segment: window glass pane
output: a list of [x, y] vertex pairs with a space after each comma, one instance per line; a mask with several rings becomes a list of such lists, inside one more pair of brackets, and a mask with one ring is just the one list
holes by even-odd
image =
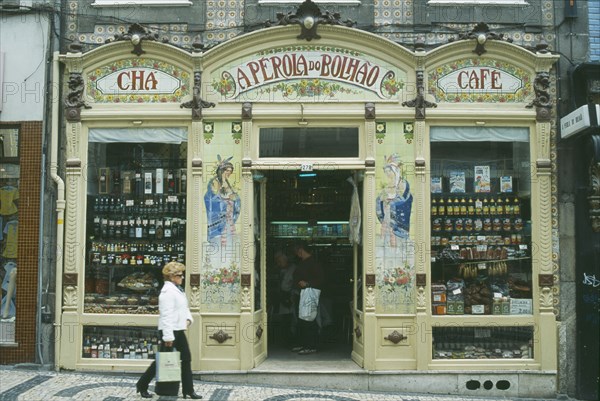
[[526, 5], [528, 4], [526, 0], [429, 0], [428, 4], [435, 5], [437, 4], [442, 5]]
[[259, 157], [358, 157], [359, 153], [358, 128], [336, 128], [332, 127], [312, 128], [302, 127], [294, 128], [289, 127], [287, 128], [264, 128], [260, 130], [259, 147]]
[[81, 358], [116, 359], [155, 359], [156, 352], [159, 352], [161, 339], [156, 328], [145, 328], [137, 326], [84, 326], [83, 331]]
[[531, 314], [532, 281], [531, 266], [531, 182], [529, 141], [509, 142], [506, 138], [517, 137], [521, 140], [525, 139], [519, 128], [486, 128], [475, 130], [452, 127], [438, 127], [432, 129], [431, 156], [431, 187], [432, 313], [436, 315], [504, 315]]
[[17, 158], [19, 155], [18, 151], [19, 147], [19, 130], [16, 128], [9, 128], [7, 129], [0, 129], [0, 158]]
[[0, 293], [1, 302], [0, 307], [0, 317], [2, 321], [2, 332], [0, 338], [0, 343], [15, 344], [16, 295], [18, 252], [18, 230], [20, 167], [18, 163], [18, 150], [19, 128], [1, 128], [0, 133], [0, 158], [8, 163], [0, 163], [0, 277], [1, 288]]
[[171, 261], [185, 262], [186, 203], [187, 181], [186, 163], [187, 143], [173, 144], [152, 142], [150, 137], [147, 142], [133, 143], [89, 143], [87, 229], [87, 240], [84, 311], [88, 313], [117, 313], [140, 314], [157, 313], [159, 292], [162, 285], [162, 266]]
[[433, 359], [533, 359], [533, 327], [527, 326], [523, 327], [433, 327]]
[[161, 5], [165, 6], [180, 5], [190, 5], [192, 4], [191, 0], [94, 0], [96, 1], [91, 5], [96, 6], [130, 6], [135, 4], [146, 5]]

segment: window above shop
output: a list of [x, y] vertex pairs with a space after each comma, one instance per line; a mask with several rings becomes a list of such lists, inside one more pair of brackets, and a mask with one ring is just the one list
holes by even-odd
[[119, 6], [117, 7], [126, 6], [142, 5], [155, 6], [181, 6], [192, 5], [192, 2], [189, 0], [96, 0], [91, 4], [94, 6]]
[[263, 128], [260, 130], [259, 149], [259, 157], [275, 158], [280, 157], [359, 157], [359, 141], [358, 128], [318, 127], [313, 128], [301, 127], [286, 127], [284, 128]]
[[[337, 4], [343, 4], [358, 5], [362, 2], [359, 0], [313, 0], [314, 3], [325, 3], [330, 4], [334, 3]], [[258, 0], [258, 4], [291, 4], [296, 3], [300, 4], [305, 0]]]
[[507, 5], [511, 6], [518, 5], [528, 5], [528, 2], [525, 0], [429, 0], [428, 4], [433, 5]]
[[2, 127], [0, 130], [0, 163], [18, 163], [19, 155], [19, 128], [15, 127]]

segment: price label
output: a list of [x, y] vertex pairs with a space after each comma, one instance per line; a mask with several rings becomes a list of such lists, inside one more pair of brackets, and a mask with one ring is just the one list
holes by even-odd
[[126, 200], [126, 201], [125, 205], [128, 206], [134, 206], [134, 200]]
[[483, 270], [487, 268], [487, 267], [486, 263], [479, 263], [477, 266], [479, 270]]
[[477, 241], [484, 241], [486, 240], [486, 236], [482, 236], [478, 235], [477, 237]]
[[456, 251], [460, 250], [460, 249], [459, 245], [453, 244], [451, 246], [451, 250], [456, 250]]
[[461, 294], [462, 292], [463, 291], [459, 288], [456, 289], [451, 292], [455, 295]]
[[150, 206], [154, 205], [154, 203], [153, 199], [146, 199], [145, 202], [145, 204]]
[[301, 166], [301, 171], [305, 172], [309, 172], [313, 171], [313, 163], [302, 163]]
[[520, 246], [519, 244], [519, 249], [522, 250], [527, 250], [528, 248], [529, 247], [525, 244], [521, 244]]
[[178, 201], [178, 200], [177, 196], [173, 195], [171, 195], [167, 197], [167, 202], [172, 202], [174, 203]]

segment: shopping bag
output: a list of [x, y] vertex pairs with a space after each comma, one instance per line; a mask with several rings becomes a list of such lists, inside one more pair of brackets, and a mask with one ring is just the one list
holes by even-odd
[[305, 288], [301, 290], [300, 296], [299, 313], [299, 318], [306, 321], [312, 321], [316, 319], [318, 308], [319, 302], [319, 298], [321, 290], [314, 288]]
[[177, 382], [156, 382], [154, 390], [157, 395], [168, 396], [178, 396], [179, 392], [180, 382], [176, 381]]
[[180, 357], [180, 353], [177, 351], [172, 351], [168, 352], [156, 352], [156, 382], [179, 382], [181, 377]]

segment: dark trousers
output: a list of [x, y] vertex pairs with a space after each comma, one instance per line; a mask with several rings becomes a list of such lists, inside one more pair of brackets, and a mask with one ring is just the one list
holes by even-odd
[[312, 321], [306, 321], [302, 319], [297, 319], [297, 337], [299, 341], [299, 345], [306, 348], [316, 349], [318, 340], [318, 325], [316, 319]]
[[[179, 331], [174, 331], [174, 338], [173, 347], [180, 352], [181, 364], [181, 374], [182, 392], [184, 395], [194, 393], [193, 380], [191, 366], [191, 353], [184, 329]], [[152, 363], [140, 378], [138, 381], [136, 386], [138, 390], [147, 390], [150, 383], [155, 376], [156, 372], [156, 363], [154, 360]], [[160, 338], [162, 338], [162, 331], [160, 331]]]

